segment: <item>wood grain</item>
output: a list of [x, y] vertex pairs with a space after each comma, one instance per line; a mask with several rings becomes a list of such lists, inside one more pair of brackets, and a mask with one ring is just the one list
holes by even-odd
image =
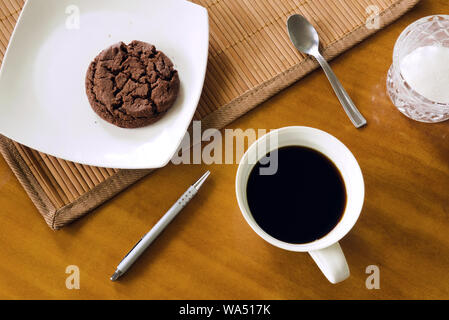
[[[0, 205], [2, 209], [0, 228], [0, 298], [48, 298], [75, 299], [104, 298], [201, 299], [205, 298], [230, 299], [364, 299], [449, 298], [449, 130], [447, 122], [431, 125], [415, 122], [401, 115], [386, 97], [385, 82], [395, 40], [407, 25], [423, 16], [447, 12], [449, 4], [442, 0], [425, 0], [403, 18], [333, 61], [332, 67], [370, 124], [364, 130], [356, 130], [347, 118], [322, 72], [317, 71], [273, 98], [232, 124], [229, 128], [277, 128], [290, 125], [304, 125], [318, 128], [333, 134], [349, 147], [360, 163], [366, 182], [366, 200], [360, 220], [351, 232], [341, 243], [351, 269], [351, 277], [339, 285], [330, 285], [308, 255], [280, 250], [262, 241], [247, 225], [239, 211], [234, 194], [235, 165], [170, 165], [154, 173], [81, 220], [58, 232], [50, 231], [5, 162], [0, 159]], [[108, 278], [124, 254], [162, 215], [185, 189], [209, 168], [213, 175], [197, 196], [119, 283], [111, 283]], [[81, 290], [67, 290], [65, 286], [67, 265], [78, 265], [81, 272]], [[367, 265], [378, 265], [381, 273], [381, 290], [367, 290], [365, 286]], [[77, 167], [81, 175], [89, 175], [94, 183], [101, 181], [108, 172], [89, 173]], [[80, 185], [66, 186], [67, 197], [73, 196], [87, 186]], [[49, 170], [57, 170], [58, 163], [48, 163]]]

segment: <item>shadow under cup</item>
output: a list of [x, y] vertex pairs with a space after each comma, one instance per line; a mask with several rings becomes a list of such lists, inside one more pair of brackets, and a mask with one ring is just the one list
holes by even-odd
[[[305, 252], [326, 248], [336, 243], [349, 232], [356, 222], [362, 209], [364, 198], [364, 182], [360, 167], [351, 152], [336, 138], [320, 130], [306, 127], [287, 127], [272, 131], [255, 142], [244, 155], [240, 163], [236, 179], [236, 193], [239, 206], [246, 221], [258, 235], [271, 244], [287, 250]], [[250, 211], [247, 198], [247, 184], [250, 174], [256, 163], [270, 152], [286, 146], [301, 146], [310, 148], [320, 152], [332, 161], [340, 172], [346, 188], [346, 207], [339, 222], [331, 231], [321, 238], [312, 242], [297, 244], [285, 242], [275, 238], [263, 230], [257, 223]]]

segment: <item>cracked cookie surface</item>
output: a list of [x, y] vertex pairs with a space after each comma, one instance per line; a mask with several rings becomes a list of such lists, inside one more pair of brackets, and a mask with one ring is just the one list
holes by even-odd
[[129, 45], [120, 42], [102, 51], [89, 66], [86, 77], [86, 92], [90, 103], [94, 111], [103, 119], [117, 126], [125, 128], [134, 128], [146, 126], [159, 120], [173, 105], [178, 95], [180, 83], [178, 74], [169, 58], [162, 52], [156, 50], [155, 46], [141, 41], [132, 41]]

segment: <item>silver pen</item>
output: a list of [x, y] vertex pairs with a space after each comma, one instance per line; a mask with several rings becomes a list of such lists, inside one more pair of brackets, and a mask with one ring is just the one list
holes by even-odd
[[143, 236], [122, 260], [118, 266], [115, 272], [110, 278], [111, 282], [116, 280], [125, 273], [142, 254], [148, 247], [160, 234], [187, 204], [196, 194], [204, 182], [210, 174], [208, 170], [202, 177], [185, 192], [147, 234]]

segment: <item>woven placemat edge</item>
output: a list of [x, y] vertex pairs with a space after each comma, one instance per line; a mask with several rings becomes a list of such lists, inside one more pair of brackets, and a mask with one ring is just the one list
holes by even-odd
[[54, 218], [50, 227], [54, 230], [57, 230], [79, 218], [96, 208], [142, 178], [150, 174], [155, 169], [131, 170], [121, 170], [112, 176], [96, 186], [90, 191], [84, 194], [71, 203], [57, 210], [54, 214]]
[[12, 141], [3, 135], [0, 135], [0, 152], [8, 165], [11, 169], [30, 198], [40, 213], [44, 218], [45, 221], [51, 228], [56, 209], [49, 199], [32, 173], [25, 161], [20, 154]]

